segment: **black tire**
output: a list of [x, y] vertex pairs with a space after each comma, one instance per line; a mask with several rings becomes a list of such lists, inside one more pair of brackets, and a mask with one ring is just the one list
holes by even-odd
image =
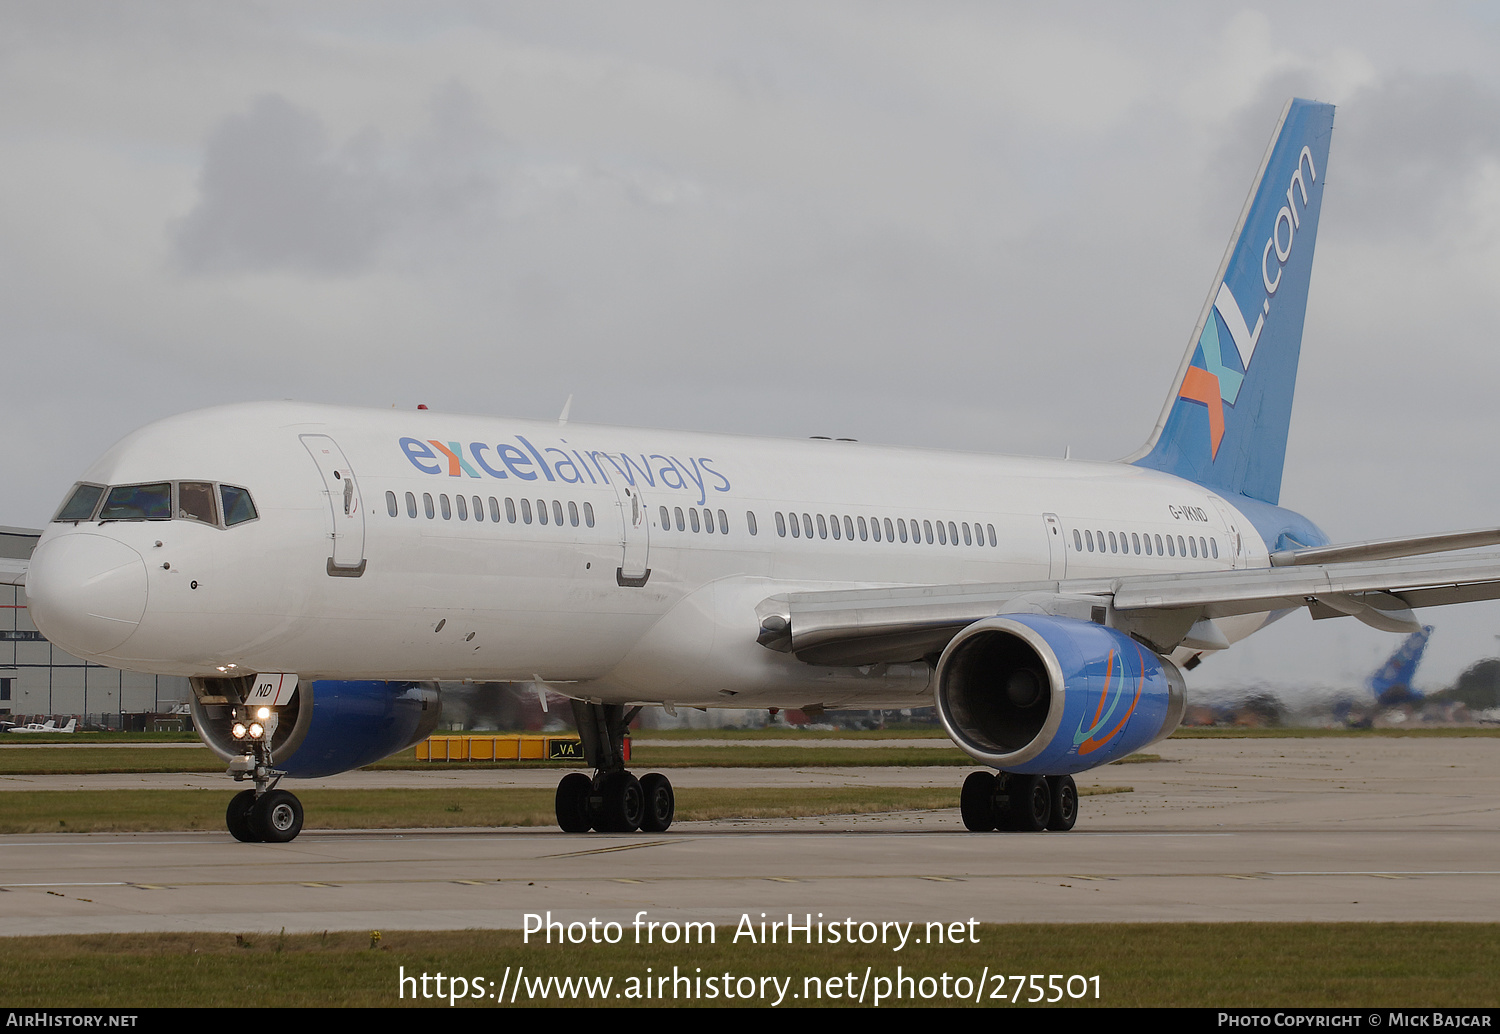
[[226, 810], [226, 826], [233, 837], [239, 842], [259, 842], [261, 838], [251, 824], [251, 814], [255, 801], [255, 794], [253, 790], [245, 790], [233, 796]]
[[640, 783], [643, 799], [643, 814], [639, 827], [643, 832], [658, 833], [667, 831], [671, 826], [675, 812], [675, 795], [669, 779], [664, 775], [657, 773], [651, 773], [641, 778]]
[[1072, 829], [1078, 820], [1079, 800], [1075, 780], [1069, 775], [1046, 777], [1049, 790], [1051, 813], [1045, 828], [1055, 831], [1067, 831]]
[[1011, 774], [1007, 786], [1009, 828], [1019, 831], [1036, 832], [1046, 828], [1051, 816], [1051, 796], [1047, 781], [1044, 776]]
[[974, 772], [967, 777], [962, 787], [960, 800], [961, 814], [965, 826], [969, 831], [980, 832], [993, 831], [996, 827], [996, 810], [993, 802], [997, 777], [991, 772]]
[[629, 833], [639, 829], [644, 815], [644, 800], [640, 782], [632, 773], [622, 771], [607, 773], [590, 795], [589, 802], [591, 823], [595, 829], [604, 832]]
[[295, 839], [302, 829], [304, 816], [302, 806], [297, 797], [288, 791], [272, 790], [260, 796], [255, 802], [250, 813], [251, 827], [262, 841], [270, 843], [285, 843]]
[[591, 827], [589, 811], [589, 796], [593, 782], [586, 774], [576, 772], [565, 776], [558, 785], [555, 798], [555, 813], [558, 826], [564, 833], [587, 833]]

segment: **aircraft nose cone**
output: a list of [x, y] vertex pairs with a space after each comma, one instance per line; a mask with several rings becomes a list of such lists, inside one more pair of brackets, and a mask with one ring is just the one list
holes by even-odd
[[84, 533], [69, 533], [40, 543], [32, 556], [26, 578], [27, 603], [34, 621], [47, 640], [82, 658], [106, 653], [122, 645], [136, 629], [146, 607], [148, 588], [145, 560], [134, 549], [108, 537]]

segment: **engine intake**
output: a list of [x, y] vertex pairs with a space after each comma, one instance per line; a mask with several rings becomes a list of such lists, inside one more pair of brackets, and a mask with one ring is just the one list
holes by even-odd
[[985, 619], [971, 624], [951, 640], [937, 665], [935, 702], [941, 722], [957, 744], [980, 763], [1010, 772], [1052, 775], [1073, 774], [1116, 760], [1170, 734], [1180, 723], [1185, 706], [1184, 681], [1176, 666], [1118, 630], [1090, 622], [1048, 615], [1014, 614]]

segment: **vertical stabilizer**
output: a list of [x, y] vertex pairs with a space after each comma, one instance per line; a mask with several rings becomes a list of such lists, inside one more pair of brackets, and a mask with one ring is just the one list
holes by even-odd
[[1283, 112], [1193, 334], [1192, 342], [1152, 437], [1131, 461], [1197, 482], [1215, 490], [1278, 503], [1334, 110], [1334, 106], [1293, 98]]

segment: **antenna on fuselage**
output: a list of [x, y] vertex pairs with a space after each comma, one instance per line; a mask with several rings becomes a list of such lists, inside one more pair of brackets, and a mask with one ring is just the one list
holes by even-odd
[[570, 393], [566, 400], [559, 417], [559, 425], [562, 426], [567, 423], [573, 399], [573, 395]]

